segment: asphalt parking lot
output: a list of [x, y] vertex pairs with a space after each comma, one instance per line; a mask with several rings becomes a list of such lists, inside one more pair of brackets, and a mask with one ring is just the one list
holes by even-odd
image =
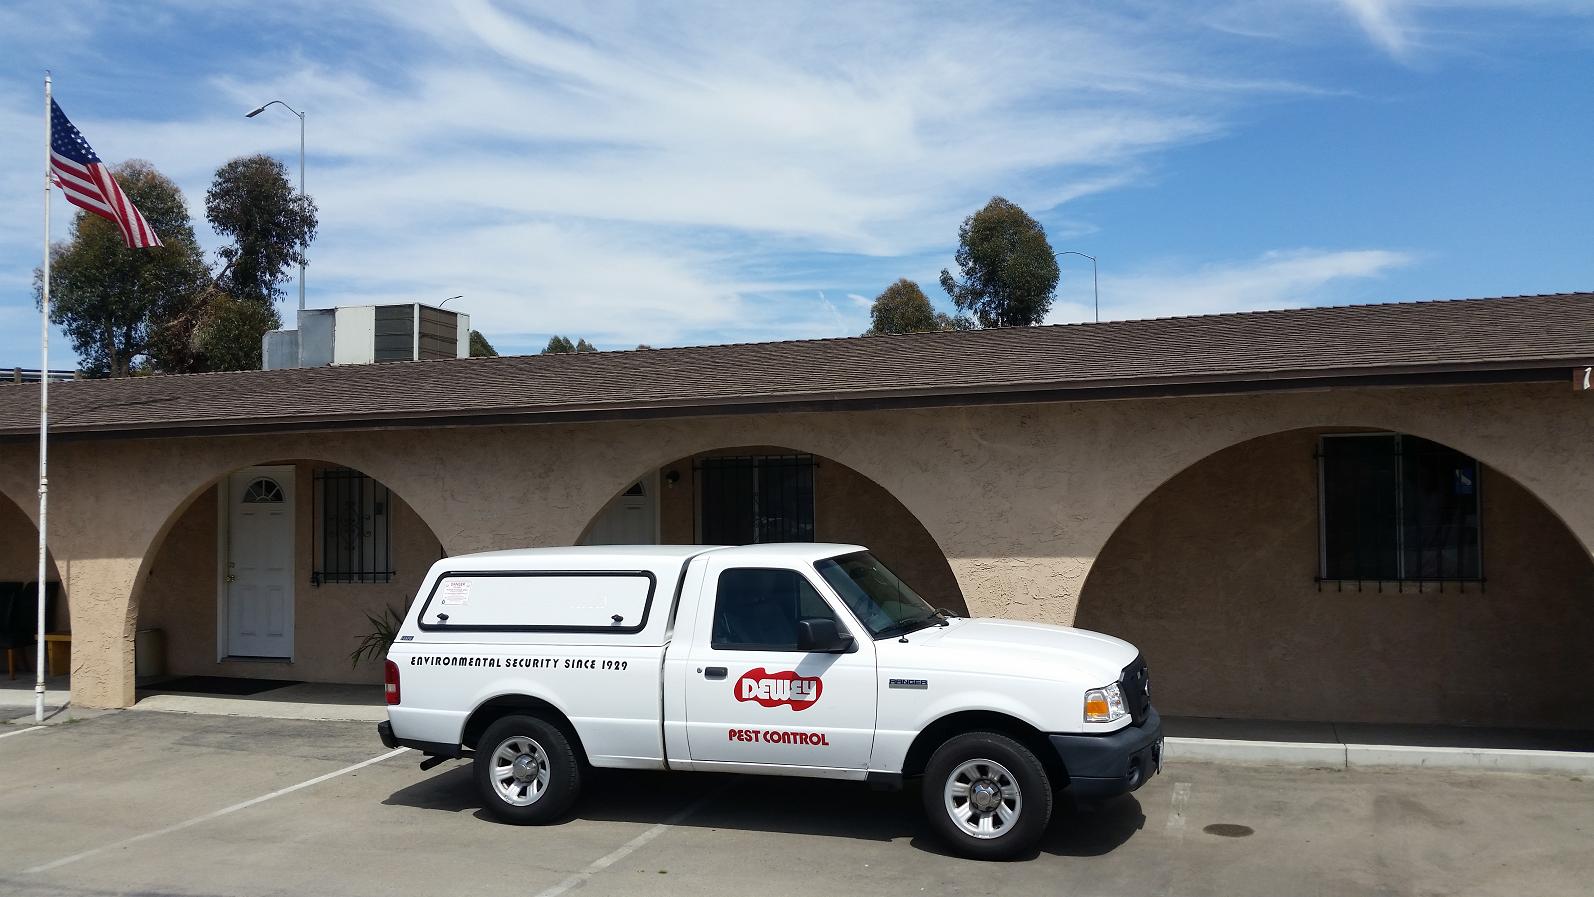
[[464, 762], [420, 772], [414, 751], [385, 757], [370, 725], [128, 711], [27, 732], [25, 724], [0, 725], [0, 892], [9, 895], [533, 895], [566, 893], [674, 895], [899, 894], [1239, 895], [1586, 894], [1594, 874], [1594, 784], [1565, 776], [1275, 769], [1193, 764], [1175, 765], [1136, 794], [1101, 808], [1060, 812], [1038, 856], [1009, 864], [976, 863], [944, 855], [920, 819], [914, 794], [883, 794], [845, 783], [653, 773], [602, 773], [569, 820], [534, 830], [497, 824], [480, 812]]

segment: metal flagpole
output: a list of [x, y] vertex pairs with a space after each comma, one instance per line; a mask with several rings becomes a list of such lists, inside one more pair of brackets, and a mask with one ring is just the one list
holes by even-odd
[[[299, 113], [301, 128], [299, 187], [300, 196], [304, 196], [305, 182], [305, 117], [304, 113]], [[305, 262], [301, 259], [299, 270], [299, 309], [302, 313], [305, 309]]]
[[49, 360], [50, 281], [50, 251], [51, 157], [51, 76], [47, 69], [44, 81], [45, 92], [44, 113], [45, 130], [44, 153], [44, 223], [41, 303], [40, 435], [39, 454], [39, 487], [37, 601], [37, 619], [35, 709], [35, 722], [42, 723], [45, 718], [46, 670], [45, 661], [48, 479], [47, 474]]

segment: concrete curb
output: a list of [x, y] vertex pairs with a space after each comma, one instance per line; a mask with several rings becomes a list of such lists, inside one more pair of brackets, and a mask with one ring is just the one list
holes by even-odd
[[1351, 767], [1411, 767], [1439, 769], [1580, 775], [1594, 775], [1594, 753], [1519, 749], [1357, 744], [1346, 745], [1347, 765]]
[[1167, 761], [1187, 760], [1205, 762], [1312, 768], [1346, 768], [1346, 745], [1335, 743], [1236, 740], [1178, 737], [1165, 737], [1164, 742], [1164, 756]]
[[1303, 768], [1417, 768], [1462, 771], [1503, 772], [1594, 776], [1594, 752], [1583, 752], [1467, 747], [1349, 744], [1166, 737], [1165, 756], [1168, 761], [1189, 761]]

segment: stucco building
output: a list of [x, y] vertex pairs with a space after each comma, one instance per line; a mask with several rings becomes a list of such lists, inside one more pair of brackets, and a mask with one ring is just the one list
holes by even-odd
[[[804, 538], [868, 543], [933, 602], [962, 611], [1087, 626], [1135, 640], [1156, 672], [1158, 701], [1168, 714], [1594, 728], [1594, 478], [1587, 470], [1594, 437], [1594, 294], [1313, 309], [1128, 322], [575, 355], [449, 360], [64, 383], [52, 387], [52, 571], [64, 584], [52, 628], [72, 632], [72, 698], [82, 706], [125, 706], [136, 698], [135, 633], [161, 630], [166, 672], [316, 681], [379, 681], [380, 667], [348, 659], [373, 614], [409, 601], [429, 564], [446, 553], [584, 541], [737, 542]], [[35, 540], [36, 386], [0, 385], [0, 581], [31, 580]]]

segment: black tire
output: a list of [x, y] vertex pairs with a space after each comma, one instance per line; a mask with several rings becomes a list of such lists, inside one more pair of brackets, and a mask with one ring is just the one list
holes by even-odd
[[[543, 719], [530, 716], [512, 715], [501, 718], [490, 725], [478, 740], [473, 766], [473, 774], [485, 808], [500, 821], [520, 825], [542, 824], [555, 820], [567, 811], [580, 794], [582, 765], [568, 738], [558, 727]], [[502, 757], [512, 754], [526, 759], [504, 764]], [[522, 777], [514, 776], [515, 767], [521, 771]]]
[[[974, 859], [993, 860], [1007, 859], [1033, 850], [1043, 837], [1052, 815], [1054, 794], [1047, 772], [1032, 750], [1006, 735], [992, 732], [975, 732], [954, 736], [940, 746], [929, 759], [924, 775], [922, 795], [925, 813], [932, 829], [958, 853]], [[980, 802], [1001, 804], [1009, 814], [1016, 810], [1016, 817], [1004, 822], [1000, 806], [983, 811], [970, 797], [962, 801], [972, 820], [961, 823], [948, 804], [957, 804], [956, 797], [948, 795], [948, 788], [956, 777], [967, 794], [980, 789]], [[965, 828], [988, 818], [992, 831], [977, 836]], [[1008, 786], [1016, 788], [1017, 801], [1006, 796]]]

